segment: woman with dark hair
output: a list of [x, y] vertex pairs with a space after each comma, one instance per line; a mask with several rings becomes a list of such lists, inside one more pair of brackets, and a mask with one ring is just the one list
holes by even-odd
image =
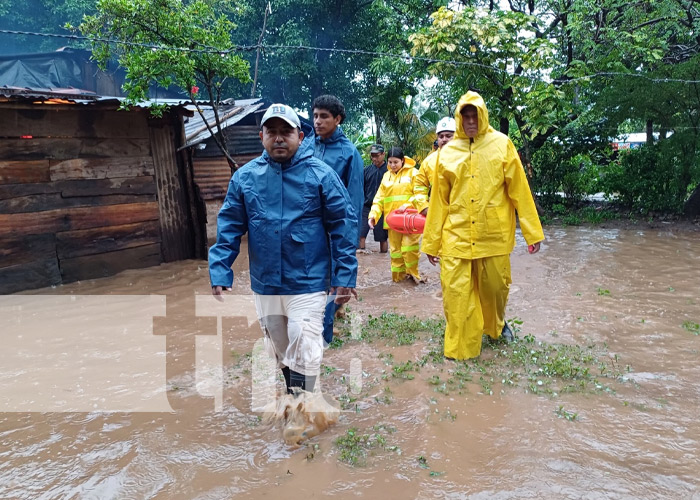
[[386, 222], [386, 215], [405, 204], [412, 195], [412, 181], [417, 172], [415, 167], [416, 163], [412, 158], [404, 156], [402, 149], [398, 147], [391, 147], [387, 153], [388, 161], [388, 170], [384, 175], [380, 186], [375, 196], [368, 220], [369, 227], [373, 228], [379, 218], [384, 214], [384, 227], [388, 229], [388, 236], [391, 264], [392, 278], [394, 282], [399, 282], [408, 277], [413, 279], [416, 283], [422, 281], [418, 269], [420, 234], [403, 234], [389, 228]]

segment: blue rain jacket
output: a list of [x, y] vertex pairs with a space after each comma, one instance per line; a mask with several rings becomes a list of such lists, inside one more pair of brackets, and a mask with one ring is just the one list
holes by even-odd
[[[339, 176], [348, 191], [352, 205], [356, 214], [361, 214], [364, 201], [364, 163], [358, 150], [343, 132], [339, 125], [330, 138], [324, 139], [316, 135], [308, 135], [306, 140], [313, 141], [314, 156], [329, 165]], [[358, 216], [358, 235], [360, 229]]]
[[[358, 218], [352, 207], [347, 191], [336, 173], [324, 163], [314, 158], [312, 149], [302, 144], [292, 159], [283, 165], [274, 161], [266, 153], [240, 168], [232, 177], [225, 200], [217, 219], [217, 243], [208, 251], [211, 286], [231, 287], [233, 280], [232, 265], [239, 253], [241, 237], [248, 232], [251, 287], [255, 293], [267, 295], [292, 295], [324, 291], [331, 287], [355, 287], [357, 271], [356, 249]], [[331, 255], [333, 263], [331, 274]]]

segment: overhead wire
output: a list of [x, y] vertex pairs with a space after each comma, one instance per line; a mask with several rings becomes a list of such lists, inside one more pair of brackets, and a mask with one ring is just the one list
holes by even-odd
[[[477, 67], [483, 69], [506, 74], [510, 76], [539, 82], [552, 83], [552, 79], [546, 79], [528, 75], [516, 75], [490, 65], [468, 61], [464, 61], [399, 54], [361, 49], [349, 49], [318, 47], [305, 45], [277, 45], [273, 44], [233, 45], [231, 49], [220, 49], [197, 43], [204, 48], [176, 47], [148, 43], [109, 39], [68, 34], [47, 33], [0, 29], [0, 33], [4, 34], [60, 38], [79, 41], [145, 48], [153, 50], [167, 50], [188, 53], [228, 55], [243, 52], [251, 52], [257, 50], [284, 50], [288, 51], [297, 50], [337, 53], [359, 55], [366, 55], [374, 57], [384, 57], [403, 60], [408, 62], [417, 61], [433, 64], [446, 64], [456, 66]], [[562, 84], [593, 80], [599, 78], [622, 77], [633, 77], [643, 79], [653, 83], [667, 83], [700, 84], [700, 80], [672, 78], [658, 78], [638, 73], [601, 71], [587, 75], [554, 79]]]

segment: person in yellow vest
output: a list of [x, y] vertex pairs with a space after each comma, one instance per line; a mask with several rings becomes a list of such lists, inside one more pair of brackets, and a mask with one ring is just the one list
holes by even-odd
[[456, 128], [455, 138], [441, 149], [434, 177], [421, 249], [433, 265], [440, 262], [443, 305], [446, 321], [444, 356], [451, 359], [466, 359], [479, 356], [484, 333], [495, 339], [513, 340], [513, 335], [505, 320], [505, 311], [511, 280], [510, 254], [515, 245], [516, 213], [530, 253], [538, 252], [544, 235], [524, 170], [515, 147], [508, 137], [490, 127], [486, 105], [480, 94], [469, 91], [461, 97], [455, 112]]
[[445, 117], [440, 119], [436, 127], [437, 141], [437, 149], [427, 156], [421, 164], [418, 172], [413, 180], [413, 195], [409, 200], [410, 204], [406, 204], [399, 209], [399, 212], [403, 212], [412, 205], [423, 215], [427, 215], [429, 194], [436, 164], [439, 157], [439, 150], [451, 140], [454, 136], [456, 125], [454, 118], [450, 117]]
[[407, 202], [412, 195], [412, 181], [417, 172], [415, 168], [416, 161], [409, 157], [405, 157], [402, 149], [398, 147], [392, 147], [388, 152], [388, 170], [385, 174], [375, 196], [368, 218], [368, 226], [373, 229], [380, 217], [384, 214], [384, 227], [388, 229], [389, 248], [391, 261], [392, 280], [397, 283], [409, 277], [416, 282], [422, 282], [418, 269], [418, 263], [420, 255], [420, 234], [403, 234], [393, 230], [386, 225], [386, 215]]

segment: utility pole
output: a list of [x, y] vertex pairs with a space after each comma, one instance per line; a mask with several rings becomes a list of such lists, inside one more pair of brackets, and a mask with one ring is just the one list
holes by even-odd
[[255, 94], [257, 82], [259, 61], [261, 50], [261, 46], [265, 31], [268, 14], [271, 14], [271, 6], [270, 2], [268, 2], [264, 12], [264, 16], [263, 25], [258, 42], [258, 46], [256, 52], [256, 58], [253, 83], [251, 91], [251, 98], [255, 97]]

